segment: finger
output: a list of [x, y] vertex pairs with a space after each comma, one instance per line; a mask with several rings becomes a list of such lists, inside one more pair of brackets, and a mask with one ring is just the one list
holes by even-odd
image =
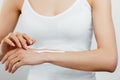
[[9, 36], [10, 40], [13, 40], [16, 45], [20, 48], [22, 47], [17, 37], [13, 34]]
[[5, 64], [5, 70], [7, 70], [7, 66], [9, 62], [7, 61]]
[[19, 57], [17, 57], [13, 59], [8, 63], [8, 71], [11, 72], [13, 65], [21, 60], [21, 58]]
[[10, 45], [11, 46], [15, 46], [15, 45], [10, 39], [6, 38], [5, 40], [4, 38], [4, 42]]
[[34, 42], [32, 40], [27, 34], [23, 33], [23, 38], [25, 38], [29, 44], [32, 44]]
[[17, 62], [17, 63], [13, 65], [11, 72], [12, 73], [13, 73], [19, 68], [24, 65], [26, 65], [21, 61], [19, 62]]
[[6, 67], [5, 70], [8, 70], [9, 65], [11, 61], [12, 60], [17, 57], [17, 54], [12, 54], [14, 55], [9, 56], [5, 62], [6, 63]]
[[8, 51], [4, 57], [2, 58], [1, 63], [4, 64], [8, 57], [14, 53], [15, 53], [16, 50], [10, 50], [12, 51]]
[[22, 45], [23, 48], [26, 49], [27, 49], [27, 44], [25, 39], [20, 35], [17, 36], [19, 40]]
[[31, 40], [33, 41], [32, 45], [33, 44], [37, 41], [35, 40]]

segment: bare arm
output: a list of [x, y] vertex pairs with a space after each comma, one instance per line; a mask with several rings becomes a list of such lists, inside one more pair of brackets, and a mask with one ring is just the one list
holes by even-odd
[[13, 33], [13, 29], [14, 30], [17, 23], [19, 17], [21, 13], [21, 8], [23, 4], [23, 0], [11, 0], [13, 1], [9, 0], [4, 0], [3, 3], [3, 5], [0, 12], [0, 58], [2, 58], [6, 53], [7, 52], [12, 49], [19, 47], [19, 48], [28, 49], [27, 46], [31, 45], [35, 43], [35, 40], [30, 38], [27, 34], [18, 32]]
[[[3, 5], [0, 10], [0, 42], [1, 44], [1, 40], [7, 35], [14, 30], [15, 27], [18, 20], [20, 13], [20, 9], [19, 8], [20, 2], [18, 5], [18, 1], [20, 0], [3, 0]], [[0, 54], [1, 56], [1, 52], [0, 50]]]
[[[76, 70], [93, 71], [106, 71], [111, 72], [115, 71], [117, 64], [117, 48], [115, 35], [113, 21], [112, 23], [111, 6], [110, 0], [92, 0], [92, 12], [93, 16], [94, 32], [97, 43], [97, 49], [88, 51], [67, 51], [60, 53], [62, 52], [43, 52], [43, 54], [40, 54], [36, 56], [32, 53], [35, 53], [30, 51], [29, 54], [26, 54], [26, 51], [22, 52], [24, 51], [20, 49], [18, 49], [15, 55], [14, 52], [15, 50], [8, 52], [6, 56], [2, 59], [2, 63], [7, 61], [8, 62], [6, 65], [6, 66], [10, 72], [14, 73], [18, 68], [24, 65], [34, 64], [39, 64], [47, 62], [57, 65], [62, 66], [67, 68], [78, 69]], [[14, 59], [10, 59], [17, 55], [18, 55], [18, 58], [21, 58], [19, 63], [15, 63], [18, 62], [14, 57]], [[33, 59], [30, 58], [33, 57]], [[21, 57], [22, 55], [22, 59]]]
[[19, 17], [20, 13], [20, 11], [18, 5], [19, 5], [18, 2], [20, 0], [16, 1], [18, 0], [3, 0], [3, 5], [0, 11], [0, 43], [2, 39], [9, 33], [13, 31], [15, 27]]
[[63, 53], [59, 54], [57, 53], [59, 52], [54, 53], [56, 52], [50, 54], [46, 54], [47, 58], [46, 60], [51, 63], [54, 64], [65, 67], [70, 68], [81, 70], [90, 71], [106, 71], [111, 72], [115, 71], [117, 64], [117, 48], [115, 35], [113, 22], [112, 21], [111, 8], [111, 4], [110, 0], [92, 0], [92, 7], [93, 19], [94, 29], [95, 37], [97, 41], [97, 49], [88, 51], [75, 51], [67, 51]]

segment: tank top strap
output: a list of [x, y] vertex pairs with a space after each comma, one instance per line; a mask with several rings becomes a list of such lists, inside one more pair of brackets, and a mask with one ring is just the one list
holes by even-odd
[[87, 1], [89, 0], [78, 0], [80, 3], [82, 1], [83, 4], [86, 4], [84, 5], [91, 9], [91, 6], [89, 2]]
[[21, 7], [21, 12], [23, 12], [26, 5], [26, 0], [23, 0], [22, 9]]
[[30, 0], [23, 0], [23, 4], [21, 10], [21, 12], [23, 12], [29, 9], [30, 8], [29, 1]]

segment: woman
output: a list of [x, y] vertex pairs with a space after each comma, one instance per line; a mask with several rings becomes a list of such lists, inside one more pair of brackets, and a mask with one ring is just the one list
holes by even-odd
[[[6, 68], [9, 72], [13, 73], [19, 68], [24, 65], [32, 65], [28, 76], [28, 80], [56, 80], [54, 79], [61, 80], [95, 80], [95, 76], [94, 71], [101, 71], [114, 72], [116, 68], [117, 64], [117, 49], [115, 37], [114, 26], [112, 21], [111, 10], [111, 4], [110, 0], [54, 0], [11, 0], [4, 0], [2, 8], [0, 14], [0, 30], [1, 52], [1, 62], [6, 64]], [[90, 50], [93, 28], [97, 44], [97, 49]], [[14, 30], [17, 23], [18, 19], [20, 20], [19, 26]]]

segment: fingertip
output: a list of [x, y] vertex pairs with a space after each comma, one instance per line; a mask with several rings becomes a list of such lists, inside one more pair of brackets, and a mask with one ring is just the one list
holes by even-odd
[[12, 43], [13, 48], [14, 46], [16, 45]]
[[14, 74], [14, 72], [11, 72], [11, 74]]
[[11, 74], [14, 74], [12, 71]]
[[21, 48], [22, 47], [20, 43], [18, 43], [18, 47]]
[[32, 44], [32, 40], [29, 40], [30, 44]]
[[11, 74], [12, 74], [16, 71], [14, 71], [12, 69]]
[[1, 60], [1, 63], [4, 64], [4, 62], [5, 61]]
[[4, 62], [1, 63], [4, 64]]
[[5, 71], [7, 71], [7, 67], [5, 67]]
[[28, 50], [26, 49], [28, 49], [27, 45], [24, 45], [24, 49]]
[[0, 63], [3, 64], [3, 62]]
[[33, 40], [33, 43], [37, 42], [35, 41], [37, 40]]

